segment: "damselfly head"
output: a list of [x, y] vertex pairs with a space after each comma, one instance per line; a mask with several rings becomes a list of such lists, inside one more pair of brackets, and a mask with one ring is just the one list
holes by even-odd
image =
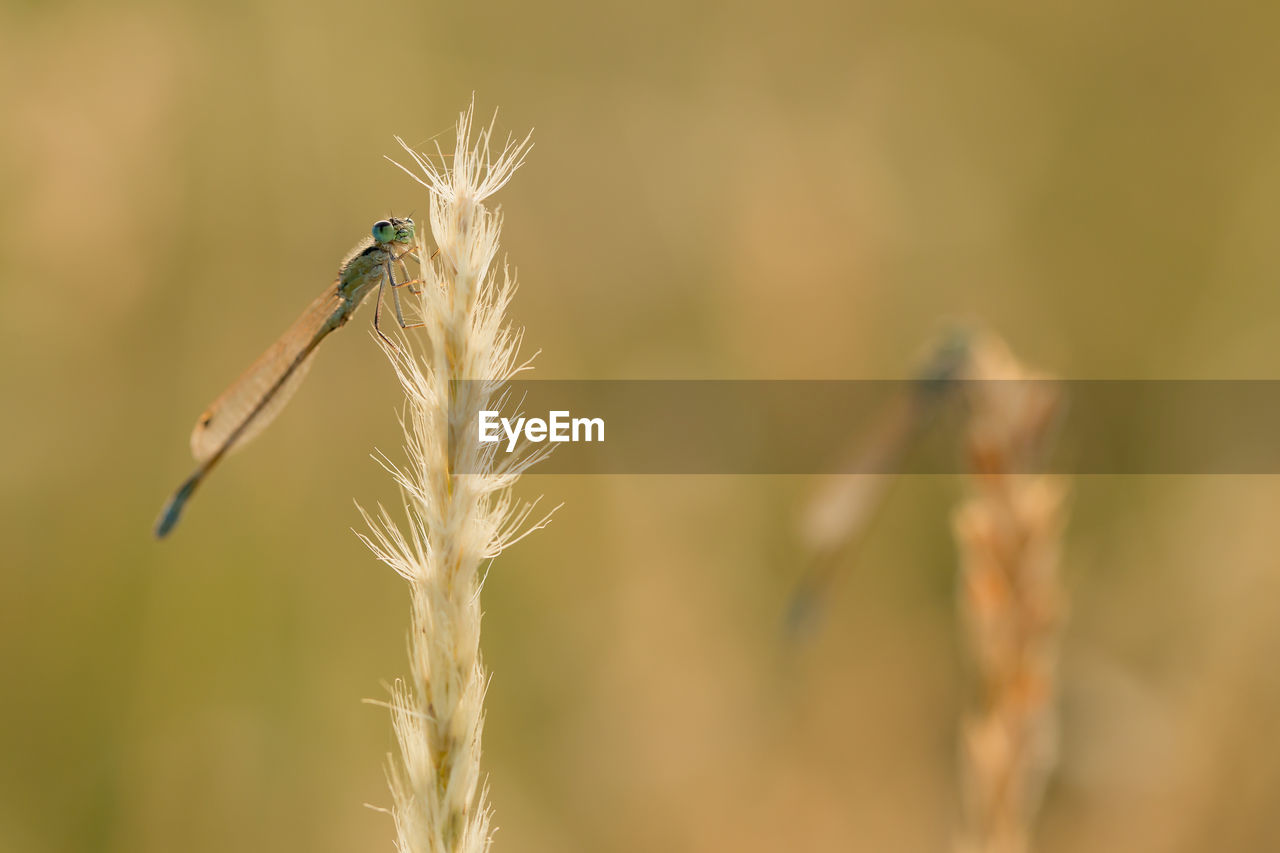
[[390, 243], [413, 244], [415, 232], [413, 220], [408, 218], [392, 218], [385, 220], [380, 220], [372, 226], [372, 235], [375, 241], [380, 244]]

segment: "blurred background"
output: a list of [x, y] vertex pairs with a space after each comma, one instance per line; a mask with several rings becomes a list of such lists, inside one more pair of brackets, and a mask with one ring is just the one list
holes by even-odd
[[[0, 393], [0, 851], [391, 850], [391, 820], [361, 804], [388, 805], [383, 764], [393, 741], [386, 712], [361, 702], [405, 670], [406, 588], [357, 541], [354, 503], [394, 499], [394, 487], [368, 453], [397, 450], [397, 385], [368, 334], [369, 308], [323, 348], [309, 382], [273, 428], [214, 475], [171, 540], [157, 545], [149, 531], [163, 500], [191, 468], [186, 437], [199, 412], [330, 282], [342, 255], [388, 213], [426, 215], [425, 192], [385, 161], [397, 134], [420, 146], [448, 140], [470, 97], [504, 134], [536, 129], [530, 161], [498, 198], [506, 213], [504, 246], [523, 283], [513, 310], [544, 378], [884, 378], [904, 376], [951, 319], [981, 320], [1030, 364], [1073, 378], [1279, 378], [1280, 117], [1275, 8], [1260, 3], [820, 3], [472, 4], [62, 2], [0, 2]], [[962, 492], [955, 478], [900, 481], [805, 647], [786, 652], [779, 633], [789, 591], [802, 566], [795, 517], [815, 484], [806, 478], [532, 477], [520, 493], [564, 504], [553, 524], [497, 561], [486, 586], [485, 657], [493, 673], [484, 750], [502, 851], [939, 850], [949, 847], [957, 818], [956, 735], [970, 692], [955, 611], [955, 552], [947, 520]], [[1064, 564], [1072, 611], [1062, 651], [1062, 757], [1039, 819], [1037, 850], [1272, 850], [1280, 847], [1280, 634], [1274, 477], [1092, 477], [1075, 482]]]

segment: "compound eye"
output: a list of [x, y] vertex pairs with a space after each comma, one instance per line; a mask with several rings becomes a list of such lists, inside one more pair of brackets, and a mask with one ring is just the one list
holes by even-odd
[[372, 234], [374, 239], [379, 242], [387, 242], [392, 240], [395, 236], [396, 230], [392, 223], [386, 220], [380, 220], [373, 225], [372, 230]]

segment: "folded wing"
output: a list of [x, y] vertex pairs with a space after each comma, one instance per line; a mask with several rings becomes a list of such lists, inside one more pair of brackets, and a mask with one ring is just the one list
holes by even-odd
[[259, 357], [238, 379], [217, 398], [199, 418], [191, 436], [191, 449], [196, 461], [203, 463], [243, 445], [256, 436], [272, 422], [296, 391], [308, 370], [316, 347], [327, 334], [340, 325], [345, 300], [332, 286], [311, 304], [280, 338]]

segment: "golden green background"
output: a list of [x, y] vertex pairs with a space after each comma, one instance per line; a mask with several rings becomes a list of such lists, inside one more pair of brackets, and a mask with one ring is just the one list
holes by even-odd
[[[309, 382], [274, 428], [211, 477], [170, 542], [155, 543], [149, 529], [163, 499], [191, 467], [185, 439], [197, 413], [331, 280], [338, 260], [378, 217], [427, 210], [424, 192], [385, 161], [396, 133], [421, 146], [444, 137], [471, 96], [503, 133], [536, 130], [529, 164], [499, 197], [506, 215], [504, 246], [523, 284], [513, 309], [544, 378], [898, 378], [951, 318], [979, 319], [1031, 363], [1074, 378], [1274, 378], [1280, 349], [1280, 116], [1275, 9], [1261, 3], [1019, 2], [522, 4], [4, 2], [0, 7], [0, 647], [0, 851], [392, 850], [390, 819], [361, 804], [387, 805], [383, 758], [393, 745], [386, 712], [361, 702], [405, 670], [406, 589], [357, 542], [355, 508], [396, 494], [368, 453], [397, 447], [395, 381], [361, 317], [325, 346]], [[485, 656], [492, 671], [485, 753], [501, 851], [937, 850], [949, 847], [958, 807], [954, 743], [968, 691], [955, 611], [949, 514], [961, 491], [949, 477], [902, 481], [830, 602], [822, 630], [798, 656], [783, 655], [778, 632], [787, 592], [802, 563], [793, 522], [813, 484], [804, 478], [542, 477], [529, 477], [520, 492], [564, 504], [553, 524], [497, 561], [486, 586]], [[1277, 483], [1269, 477], [1095, 477], [1077, 481], [1064, 563], [1073, 606], [1063, 653], [1063, 752], [1038, 828], [1041, 851], [1188, 851], [1280, 848], [1280, 648]]]

